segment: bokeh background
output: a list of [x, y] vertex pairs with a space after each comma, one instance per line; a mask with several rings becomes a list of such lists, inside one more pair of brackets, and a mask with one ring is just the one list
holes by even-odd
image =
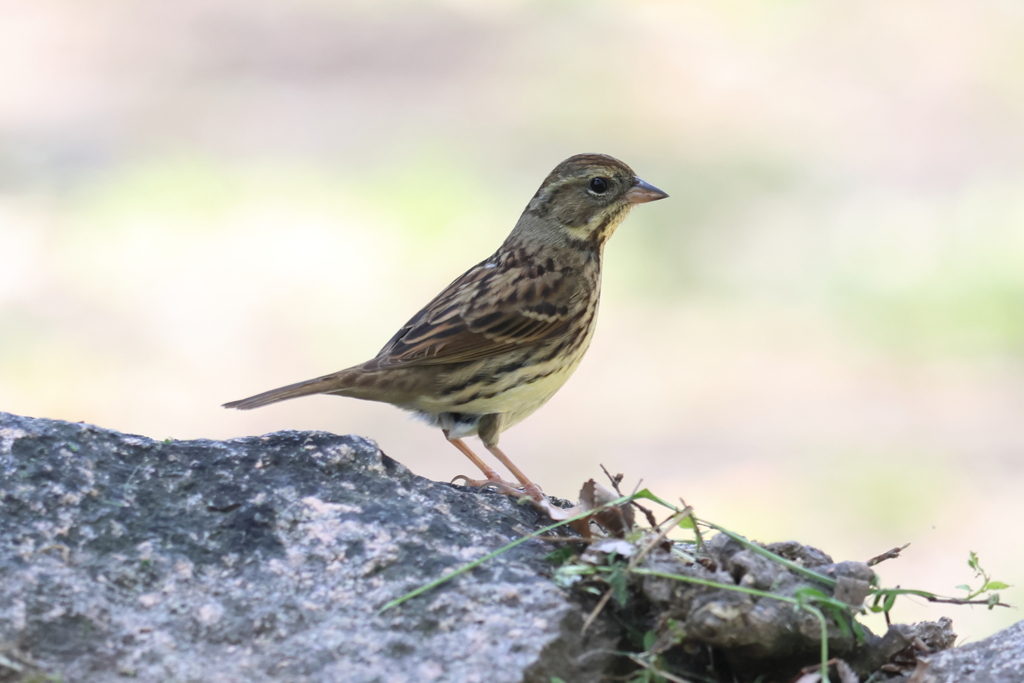
[[[1024, 586], [1024, 11], [1012, 0], [805, 1], [675, 0], [660, 2], [336, 2], [329, 0], [2, 0], [0, 16], [0, 410], [90, 423], [158, 438], [227, 438], [291, 428], [365, 434], [417, 473], [442, 480], [469, 471], [469, 463], [435, 432], [388, 406], [320, 396], [246, 413], [224, 411], [218, 404], [365, 361], [435, 292], [498, 246], [549, 169], [573, 152], [604, 152], [619, 157], [672, 198], [637, 209], [608, 246], [600, 331], [579, 372], [545, 409], [503, 436], [503, 447], [549, 492], [569, 497], [603, 465], [672, 499], [683, 496], [702, 516], [764, 541], [800, 539], [844, 559], [864, 559], [910, 541], [905, 557], [878, 567], [884, 582], [952, 594], [972, 577], [965, 560], [973, 549], [997, 580]], [[901, 599], [895, 618], [913, 620], [950, 614], [961, 636], [976, 640], [1022, 617], [1019, 610], [933, 606]], [[1012, 588], [1003, 598], [1024, 605], [1024, 589]]]

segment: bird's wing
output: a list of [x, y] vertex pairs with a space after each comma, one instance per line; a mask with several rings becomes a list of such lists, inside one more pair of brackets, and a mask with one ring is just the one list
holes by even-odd
[[549, 258], [545, 264], [507, 259], [501, 262], [489, 260], [477, 265], [451, 284], [395, 334], [371, 363], [379, 367], [457, 363], [496, 356], [520, 346], [538, 343], [564, 333], [585, 302], [578, 271], [568, 268], [557, 269]]

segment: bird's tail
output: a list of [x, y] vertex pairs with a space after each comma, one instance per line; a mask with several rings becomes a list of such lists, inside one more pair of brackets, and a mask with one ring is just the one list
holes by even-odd
[[302, 396], [323, 393], [346, 395], [346, 387], [359, 373], [355, 368], [267, 391], [247, 398], [223, 404], [225, 408], [248, 410], [274, 403]]

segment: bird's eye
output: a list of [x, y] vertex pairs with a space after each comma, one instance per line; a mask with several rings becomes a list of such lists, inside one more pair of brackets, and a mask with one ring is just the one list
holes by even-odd
[[602, 177], [595, 177], [590, 180], [589, 185], [589, 189], [596, 194], [601, 194], [607, 191], [609, 183], [607, 179]]

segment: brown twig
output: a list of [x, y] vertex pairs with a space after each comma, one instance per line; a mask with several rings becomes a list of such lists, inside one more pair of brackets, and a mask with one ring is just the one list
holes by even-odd
[[624, 475], [620, 473], [614, 476], [607, 470], [603, 464], [600, 464], [601, 469], [605, 473], [614, 489], [621, 496], [623, 495], [619, 487], [619, 485], [623, 479]]
[[[609, 479], [614, 489], [620, 496], [624, 495], [620, 490], [619, 485], [624, 477], [622, 473], [612, 476], [606, 468], [601, 464], [601, 468]], [[631, 504], [642, 511], [652, 527], [656, 527], [656, 521], [652, 512], [635, 501], [631, 501]], [[639, 482], [634, 493], [639, 489]]]
[[902, 546], [894, 548], [872, 558], [867, 561], [868, 566], [874, 566], [884, 561], [891, 559], [895, 559], [899, 557], [901, 552], [907, 548], [911, 543], [907, 543]]
[[654, 516], [652, 511], [646, 508], [639, 504], [635, 501], [632, 501], [632, 505], [633, 505], [637, 508], [643, 512], [648, 522], [652, 527], [656, 527], [656, 520]]
[[672, 524], [666, 524], [664, 529], [661, 530], [654, 540], [649, 543], [635, 556], [631, 560], [627, 568], [627, 571], [634, 569], [651, 550], [662, 542], [670, 531], [684, 518], [692, 515], [692, 508], [686, 506], [683, 510], [673, 516], [672, 520], [674, 520]]
[[[895, 591], [900, 591], [897, 595], [904, 595], [922, 598], [929, 602], [936, 603], [960, 605], [978, 605], [1012, 607], [1011, 605], [1002, 602], [990, 603], [988, 599], [947, 598], [939, 596], [923, 591], [909, 590], [901, 591], [898, 584], [894, 589], [889, 589]], [[887, 618], [888, 625], [888, 612], [884, 612]], [[885, 593], [885, 590], [880, 590], [879, 593]]]
[[613, 594], [614, 589], [610, 587], [602, 596], [598, 603], [588, 616], [581, 628], [581, 635], [585, 633], [590, 626], [608, 603]]
[[[924, 597], [929, 602], [960, 605], [988, 605], [990, 604], [988, 600], [970, 600], [954, 598], [943, 598], [936, 596], [934, 597], [922, 596], [917, 597]], [[1012, 607], [1012, 605], [1000, 602], [992, 603], [992, 606]]]

